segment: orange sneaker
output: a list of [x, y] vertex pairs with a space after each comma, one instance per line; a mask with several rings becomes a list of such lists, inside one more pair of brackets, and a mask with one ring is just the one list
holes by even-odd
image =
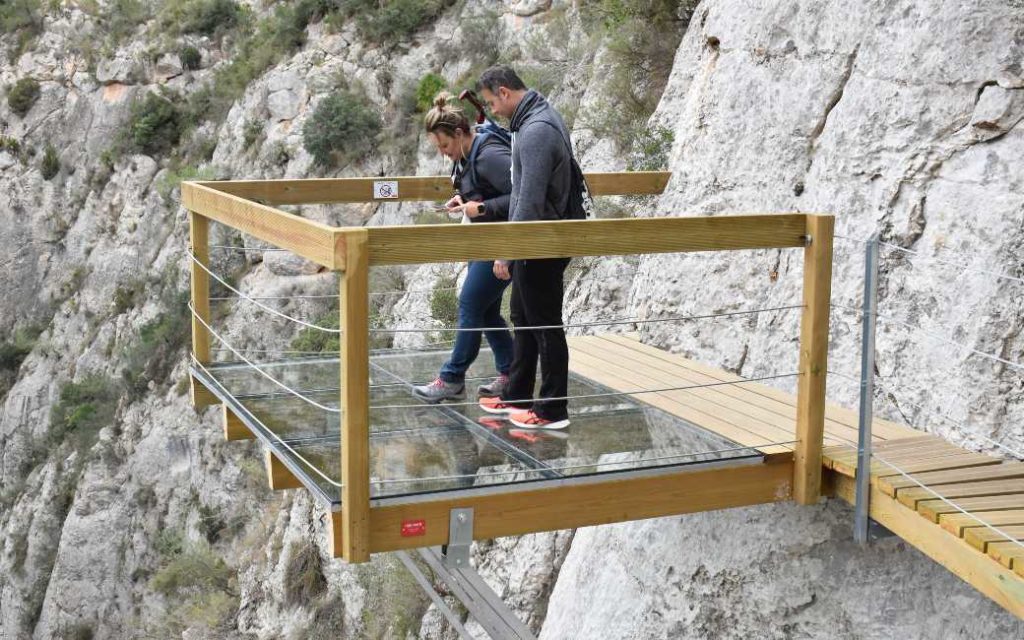
[[508, 422], [500, 418], [482, 417], [476, 421], [481, 425], [493, 431], [499, 431], [504, 429], [508, 426]]
[[494, 414], [501, 414], [505, 415], [521, 411], [522, 409], [511, 404], [502, 401], [500, 397], [482, 397], [479, 401], [479, 407], [486, 412]]
[[517, 411], [510, 414], [509, 418], [514, 426], [526, 429], [563, 429], [570, 425], [568, 418], [561, 420], [549, 420], [535, 414], [533, 410]]

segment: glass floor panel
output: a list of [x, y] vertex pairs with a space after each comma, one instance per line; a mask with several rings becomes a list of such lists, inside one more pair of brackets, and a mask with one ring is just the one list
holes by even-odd
[[[448, 355], [447, 351], [376, 354], [371, 356], [370, 442], [371, 498], [389, 498], [450, 491], [485, 486], [517, 484], [732, 459], [758, 457], [759, 453], [642, 402], [643, 396], [613, 395], [612, 390], [571, 374], [569, 396], [596, 396], [570, 400], [571, 425], [562, 431], [517, 429], [507, 420], [483, 412], [475, 404], [477, 385], [490, 379], [492, 355], [485, 349], [467, 375], [467, 399], [439, 405], [425, 405], [410, 395], [409, 386], [431, 381]], [[288, 466], [320, 498], [336, 507], [340, 500], [340, 458], [339, 361], [333, 357], [260, 363], [261, 370], [320, 406], [298, 397], [244, 364], [214, 364], [194, 373], [219, 395], [230, 396], [231, 407]]]

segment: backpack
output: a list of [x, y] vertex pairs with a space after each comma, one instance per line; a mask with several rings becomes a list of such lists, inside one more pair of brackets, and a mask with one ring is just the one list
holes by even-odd
[[484, 124], [477, 126], [476, 131], [477, 136], [475, 138], [467, 160], [467, 165], [465, 170], [468, 171], [472, 183], [476, 186], [480, 184], [476, 168], [476, 159], [485, 141], [493, 137], [499, 143], [511, 150], [511, 132], [492, 121], [489, 121]]

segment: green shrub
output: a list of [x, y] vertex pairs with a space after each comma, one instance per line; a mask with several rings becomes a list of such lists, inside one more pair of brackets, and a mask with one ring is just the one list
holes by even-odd
[[455, 4], [454, 0], [391, 0], [382, 2], [378, 0], [340, 0], [338, 5], [341, 17], [356, 20], [357, 28], [363, 37], [375, 43], [385, 45], [394, 45], [438, 17], [446, 8]]
[[602, 70], [605, 96], [594, 109], [580, 115], [596, 136], [612, 139], [620, 153], [641, 148], [651, 143], [642, 139], [647, 121], [659, 102], [673, 65], [674, 55], [697, 2], [693, 0], [597, 0], [581, 5], [581, 16], [586, 27], [599, 33], [607, 43], [609, 64]]
[[[339, 334], [327, 332], [312, 328], [303, 328], [291, 342], [291, 348], [298, 351], [313, 352], [338, 353], [340, 348]], [[340, 313], [336, 310], [324, 314], [314, 319], [313, 323], [322, 327], [338, 329], [340, 325]]]
[[40, 85], [38, 81], [31, 77], [26, 77], [17, 81], [8, 91], [7, 98], [9, 107], [14, 113], [20, 117], [24, 117], [36, 102], [40, 96]]
[[154, 575], [150, 582], [151, 588], [167, 597], [179, 596], [208, 591], [230, 592], [235, 573], [208, 545], [183, 543], [177, 552], [171, 554], [169, 559]]
[[289, 548], [289, 559], [285, 569], [284, 583], [285, 593], [285, 602], [292, 606], [307, 605], [324, 593], [327, 588], [327, 581], [323, 571], [323, 563], [318, 547], [313, 543], [308, 541], [302, 544], [292, 543]]
[[375, 109], [365, 97], [350, 90], [342, 90], [328, 96], [321, 101], [303, 128], [303, 144], [318, 165], [329, 167], [363, 158], [372, 148], [381, 129], [381, 120]]
[[177, 106], [178, 98], [172, 94], [165, 96], [150, 92], [143, 99], [135, 101], [132, 105], [128, 133], [131, 144], [142, 152], [153, 155], [159, 155], [168, 151], [178, 143], [184, 129], [185, 121]]
[[66, 630], [59, 636], [61, 640], [94, 640], [95, 636], [95, 632], [90, 624], [79, 622], [73, 625]]
[[31, 325], [19, 329], [7, 340], [0, 341], [0, 373], [17, 371], [21, 364], [34, 347], [42, 330], [38, 325]]
[[215, 178], [216, 174], [212, 169], [200, 169], [193, 165], [187, 165], [174, 168], [170, 168], [156, 183], [156, 190], [163, 198], [168, 205], [173, 204], [171, 200], [174, 190], [179, 187], [182, 182], [196, 180], [211, 180]]
[[21, 145], [16, 138], [0, 135], [0, 152], [7, 152], [13, 155], [18, 155], [21, 150]]
[[47, 144], [40, 165], [40, 170], [45, 181], [49, 180], [56, 176], [59, 172], [61, 167], [59, 156], [56, 150], [51, 144]]
[[140, 0], [111, 0], [98, 15], [103, 21], [107, 44], [112, 49], [116, 49], [120, 43], [130, 37], [140, 25], [144, 23], [152, 16], [151, 9], [151, 3]]
[[205, 121], [221, 122], [234, 102], [242, 96], [252, 81], [273, 65], [296, 50], [305, 40], [305, 22], [320, 16], [329, 0], [304, 0], [296, 6], [279, 5], [271, 15], [252, 26], [244, 19], [239, 27], [238, 40], [234, 54], [228, 64], [218, 67], [211, 82], [190, 94], [187, 111], [190, 121], [197, 123]]
[[118, 316], [135, 307], [144, 297], [146, 285], [146, 281], [142, 279], [134, 279], [124, 284], [120, 284], [115, 290], [112, 303], [112, 316]]
[[89, 374], [82, 377], [79, 382], [67, 382], [61, 386], [58, 403], [51, 410], [50, 428], [47, 439], [48, 448], [53, 449], [70, 440], [79, 452], [87, 451], [95, 442], [100, 430], [104, 427], [112, 424], [117, 409], [118, 395], [111, 380], [99, 374]]
[[165, 283], [160, 302], [164, 312], [141, 327], [137, 338], [130, 343], [125, 352], [126, 365], [121, 375], [130, 397], [136, 398], [145, 393], [150, 381], [163, 385], [169, 383], [170, 374], [177, 362], [178, 353], [183, 349], [189, 338], [191, 327], [189, 311], [187, 306], [189, 290], [176, 291], [173, 283]]
[[248, 150], [260, 140], [264, 135], [264, 125], [259, 119], [253, 118], [246, 121], [244, 128], [243, 139], [244, 149]]
[[436, 95], [447, 87], [447, 83], [443, 77], [435, 73], [428, 73], [420, 79], [416, 91], [416, 107], [419, 112], [425, 112], [431, 108]]
[[238, 25], [242, 18], [242, 8], [233, 0], [176, 0], [166, 3], [161, 21], [171, 32], [200, 34], [212, 37], [225, 33]]
[[668, 169], [668, 157], [674, 141], [674, 131], [662, 126], [645, 127], [641, 128], [635, 139], [627, 161], [627, 168], [631, 171], [661, 171]]
[[41, 4], [40, 0], [6, 0], [0, 3], [0, 34], [16, 34], [17, 38], [10, 52], [10, 62], [14, 63], [31, 41], [42, 32], [43, 26]]
[[198, 516], [197, 528], [209, 544], [215, 544], [220, 538], [226, 527], [226, 524], [222, 515], [219, 511], [214, 508], [201, 503], [198, 508]]
[[200, 68], [201, 62], [201, 53], [195, 46], [184, 46], [179, 53], [179, 56], [184, 70], [196, 70]]
[[[458, 311], [458, 292], [455, 287], [457, 282], [455, 277], [443, 277], [438, 280], [432, 293], [430, 302], [431, 314], [434, 320], [440, 322], [446, 327], [453, 327], [457, 325]], [[442, 341], [453, 340], [456, 333], [447, 329], [441, 331], [438, 339]]]

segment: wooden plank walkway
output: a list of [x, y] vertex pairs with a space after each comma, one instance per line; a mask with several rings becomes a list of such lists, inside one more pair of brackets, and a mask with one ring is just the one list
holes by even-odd
[[[1008, 462], [964, 449], [904, 425], [876, 418], [874, 422], [871, 516], [1018, 617], [1024, 619], [1024, 547], [1018, 542], [1024, 542], [1024, 463]], [[642, 394], [635, 398], [730, 439], [769, 454], [792, 451], [793, 445], [781, 443], [794, 440], [796, 429], [796, 396], [756, 382]], [[571, 371], [620, 392], [743, 380], [738, 376], [644, 344], [630, 336], [602, 335], [569, 338]], [[855, 492], [857, 412], [830, 404], [826, 408], [825, 447], [823, 455], [826, 488], [853, 505]], [[952, 500], [970, 516], [948, 503]], [[981, 521], [1000, 529], [996, 533]]]

